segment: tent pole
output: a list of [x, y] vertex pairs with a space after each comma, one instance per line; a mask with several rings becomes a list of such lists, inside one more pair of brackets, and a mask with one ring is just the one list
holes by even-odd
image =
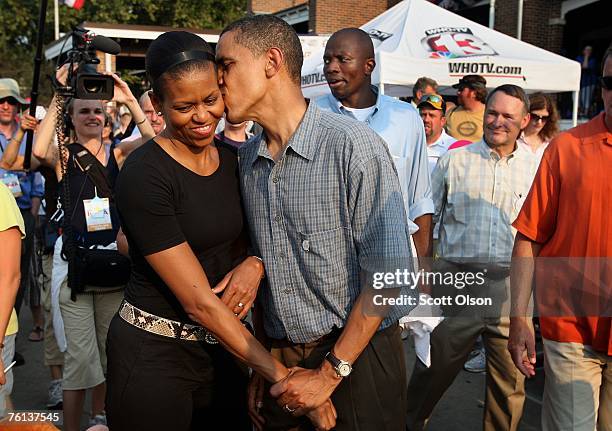
[[573, 105], [572, 116], [572, 120], [573, 128], [577, 126], [578, 113], [579, 95], [579, 91], [581, 90], [577, 90], [573, 92]]
[[382, 82], [380, 82], [379, 87], [379, 92], [382, 96], [384, 93], [384, 83]]
[[518, 3], [518, 7], [517, 28], [517, 39], [520, 40], [522, 39], [522, 32], [523, 12], [523, 4], [524, 0], [519, 0]]
[[490, 0], [489, 9], [489, 23], [488, 27], [492, 29], [494, 29], [495, 17], [495, 0]]

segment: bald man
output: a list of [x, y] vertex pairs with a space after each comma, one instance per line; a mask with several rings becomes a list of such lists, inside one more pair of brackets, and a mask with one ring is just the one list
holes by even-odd
[[324, 73], [332, 94], [321, 97], [315, 101], [320, 108], [351, 117], [366, 124], [384, 139], [393, 158], [401, 184], [406, 211], [411, 224], [411, 232], [420, 261], [423, 265], [432, 254], [432, 216], [434, 208], [432, 198], [428, 165], [426, 138], [422, 121], [416, 109], [409, 104], [378, 93], [378, 89], [371, 84], [371, 75], [376, 67], [373, 43], [369, 35], [361, 29], [347, 28], [334, 33], [327, 42], [324, 54]]

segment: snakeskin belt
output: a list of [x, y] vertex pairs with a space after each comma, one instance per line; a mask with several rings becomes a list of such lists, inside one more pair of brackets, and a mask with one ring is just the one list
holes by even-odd
[[203, 341], [209, 344], [218, 344], [218, 340], [211, 333], [201, 326], [192, 325], [160, 317], [139, 309], [128, 302], [124, 300], [119, 311], [119, 316], [128, 323], [145, 331], [170, 338], [192, 341]]

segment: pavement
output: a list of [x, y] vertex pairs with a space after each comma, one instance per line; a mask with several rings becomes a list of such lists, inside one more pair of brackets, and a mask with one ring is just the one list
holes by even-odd
[[[461, 371], [450, 388], [439, 402], [429, 423], [427, 431], [473, 431], [482, 429], [482, 420], [484, 403], [485, 373], [477, 374]], [[49, 370], [43, 364], [43, 342], [31, 342], [26, 339], [32, 326], [31, 314], [28, 308], [23, 306], [20, 318], [20, 331], [17, 343], [17, 351], [23, 355], [26, 361], [25, 365], [14, 368], [15, 380], [12, 398], [16, 410], [27, 411], [46, 410], [47, 390], [50, 380]], [[538, 368], [536, 377], [526, 382], [526, 399], [523, 416], [519, 429], [521, 431], [533, 431], [540, 430], [540, 415], [543, 385], [543, 370]], [[415, 357], [410, 338], [405, 344], [408, 371], [411, 372]], [[83, 429], [86, 428], [88, 415], [87, 407], [90, 403], [86, 400], [82, 423]]]

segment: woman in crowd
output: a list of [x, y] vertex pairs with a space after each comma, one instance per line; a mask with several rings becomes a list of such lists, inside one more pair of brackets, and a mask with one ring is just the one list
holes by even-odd
[[[248, 312], [264, 272], [260, 259], [247, 254], [247, 236], [241, 203], [235, 150], [213, 139], [215, 129], [224, 112], [224, 105], [218, 85], [214, 56], [209, 45], [198, 36], [185, 32], [168, 32], [158, 37], [150, 46], [146, 56], [146, 70], [153, 89], [150, 95], [155, 108], [165, 119], [166, 127], [160, 134], [133, 153], [119, 176], [117, 184], [117, 202], [132, 261], [132, 276], [126, 288], [125, 300], [110, 326], [108, 338], [108, 378], [107, 407], [109, 426], [113, 431], [152, 430], [249, 430], [246, 399], [247, 377], [237, 364], [233, 355], [270, 381], [275, 382], [287, 377], [289, 371], [261, 346], [239, 320]], [[329, 402], [308, 415], [324, 430], [336, 425], [333, 407]], [[231, 295], [233, 283], [244, 285]], [[215, 296], [228, 284], [222, 298]]]
[[559, 130], [559, 115], [556, 106], [548, 95], [539, 92], [533, 94], [529, 97], [530, 105], [530, 121], [517, 142], [524, 145], [541, 160], [544, 151], [550, 142], [557, 134]]
[[[92, 389], [92, 406], [90, 424], [106, 423], [104, 410], [106, 357], [105, 346], [108, 327], [123, 298], [123, 288], [129, 277], [129, 261], [113, 250], [119, 228], [119, 221], [112, 190], [120, 168], [128, 155], [135, 147], [132, 143], [114, 145], [102, 137], [106, 117], [102, 100], [71, 99], [68, 103], [67, 109], [72, 136], [63, 154], [65, 166], [65, 178], [61, 165], [59, 148], [51, 143], [56, 120], [55, 115], [48, 115], [41, 125], [33, 150], [34, 155], [56, 169], [65, 214], [64, 221], [64, 236], [58, 240], [55, 247], [52, 285], [59, 286], [59, 304], [67, 342], [63, 383], [64, 429], [70, 431], [79, 431], [86, 389]], [[143, 135], [154, 136], [152, 128], [126, 83], [114, 74], [114, 100], [124, 104], [130, 109]], [[57, 73], [58, 82], [64, 84], [67, 74], [67, 66], [63, 66]], [[97, 268], [108, 268], [93, 278], [92, 263], [95, 256]], [[110, 249], [100, 252], [89, 250], [93, 247]], [[55, 112], [56, 96], [49, 109]], [[70, 199], [66, 204], [66, 181]]]
[[19, 288], [20, 277], [21, 240], [25, 235], [25, 227], [21, 213], [11, 192], [4, 184], [0, 182], [0, 242], [2, 246], [0, 250], [0, 420], [6, 413], [7, 409], [11, 407], [9, 397], [11, 393], [13, 384], [13, 371], [9, 370], [5, 375], [4, 370], [9, 365], [13, 359], [15, 348], [15, 340], [18, 327], [17, 317], [14, 308], [15, 299]]

